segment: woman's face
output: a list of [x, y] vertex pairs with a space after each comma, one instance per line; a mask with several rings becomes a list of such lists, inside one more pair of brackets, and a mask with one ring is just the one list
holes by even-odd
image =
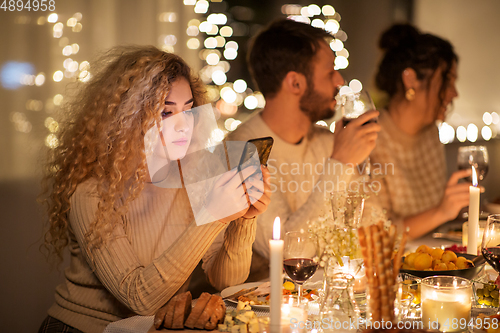
[[181, 77], [172, 83], [172, 87], [165, 101], [165, 109], [161, 112], [162, 122], [162, 129], [163, 139], [158, 141], [157, 154], [161, 156], [165, 156], [165, 146], [168, 159], [173, 160], [182, 159], [186, 154], [191, 142], [194, 124], [194, 115], [189, 111], [193, 106], [193, 98], [191, 89], [189, 83], [185, 78]]
[[447, 75], [446, 86], [442, 90], [443, 80], [443, 71], [446, 69], [444, 65], [437, 68], [428, 81], [420, 81], [420, 87], [416, 89], [417, 95], [415, 101], [421, 111], [419, 112], [421, 120], [422, 126], [426, 126], [431, 124], [438, 120], [444, 121], [445, 115], [448, 107], [454, 98], [458, 96], [455, 84], [457, 77], [457, 63], [454, 61]]
[[456, 88], [457, 72], [457, 62], [453, 60], [453, 63], [448, 74], [446, 86], [442, 94], [442, 103], [440, 106], [436, 119], [439, 120], [444, 121], [445, 119], [447, 109], [455, 97], [459, 96]]

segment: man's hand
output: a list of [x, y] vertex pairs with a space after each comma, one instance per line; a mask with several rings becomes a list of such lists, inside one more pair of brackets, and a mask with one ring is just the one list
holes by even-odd
[[337, 160], [345, 164], [354, 164], [356, 165], [364, 161], [375, 147], [378, 134], [382, 127], [377, 123], [373, 122], [380, 113], [376, 110], [372, 110], [363, 114], [350, 122], [345, 128], [341, 119], [336, 122], [334, 136], [335, 140], [332, 158]]

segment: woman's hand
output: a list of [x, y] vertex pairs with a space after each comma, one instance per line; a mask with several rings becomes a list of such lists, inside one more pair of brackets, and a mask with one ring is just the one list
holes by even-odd
[[[236, 168], [228, 171], [221, 175], [214, 185], [207, 197], [207, 201], [205, 206], [208, 212], [217, 220], [226, 223], [241, 217], [249, 210], [251, 204], [250, 199], [249, 187], [253, 189], [253, 185], [258, 185], [256, 180], [250, 181], [251, 177], [255, 177], [258, 170], [258, 166], [249, 166], [240, 171]], [[252, 194], [252, 198], [259, 198], [256, 194]]]
[[471, 169], [467, 169], [454, 172], [451, 176], [447, 184], [444, 195], [441, 202], [438, 207], [438, 211], [443, 221], [447, 221], [455, 219], [459, 213], [461, 209], [469, 205], [469, 183], [457, 183], [461, 179], [470, 176], [472, 172]]
[[270, 183], [271, 179], [269, 169], [265, 166], [261, 165], [261, 169], [263, 178], [253, 176], [248, 179], [245, 183], [247, 188], [247, 192], [250, 199], [251, 205], [247, 211], [243, 216], [245, 218], [252, 218], [265, 212], [271, 200], [270, 198], [271, 194]]

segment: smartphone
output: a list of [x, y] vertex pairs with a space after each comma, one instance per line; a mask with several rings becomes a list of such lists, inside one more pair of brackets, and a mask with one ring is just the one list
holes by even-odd
[[260, 160], [260, 164], [267, 165], [269, 157], [274, 141], [273, 137], [264, 137], [262, 138], [252, 139], [247, 141], [244, 147], [243, 152], [240, 159], [239, 166], [243, 165], [245, 163], [253, 157], [257, 150]]

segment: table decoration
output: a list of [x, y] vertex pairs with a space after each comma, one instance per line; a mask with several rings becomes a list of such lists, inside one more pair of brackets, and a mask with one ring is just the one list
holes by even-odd
[[425, 329], [437, 329], [442, 332], [457, 332], [467, 330], [471, 315], [472, 286], [471, 281], [463, 278], [452, 276], [433, 276], [422, 279], [421, 286], [422, 321]]
[[280, 218], [276, 217], [273, 227], [273, 239], [269, 240], [270, 252], [270, 280], [271, 284], [270, 297], [270, 333], [277, 333], [281, 332], [281, 309], [282, 293], [283, 271], [283, 253], [284, 241], [280, 239], [280, 231], [281, 227], [280, 222]]
[[472, 165], [472, 186], [469, 187], [469, 210], [468, 217], [469, 215], [468, 236], [467, 254], [477, 255], [478, 251], [479, 223], [480, 199], [480, 188], [478, 188], [478, 182], [477, 178], [476, 169]]
[[308, 320], [308, 308], [309, 300], [304, 297], [300, 297], [297, 295], [286, 295], [282, 297], [281, 314], [281, 321], [282, 329], [283, 333], [292, 333], [305, 332], [306, 321]]

